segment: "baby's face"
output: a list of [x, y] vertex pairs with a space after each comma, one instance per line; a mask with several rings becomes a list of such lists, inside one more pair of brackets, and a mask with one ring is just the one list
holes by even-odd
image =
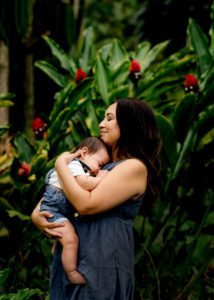
[[86, 154], [82, 160], [91, 170], [94, 175], [96, 175], [103, 166], [110, 161], [110, 158], [108, 153], [106, 149], [104, 148], [99, 149], [96, 153], [90, 154], [91, 153]]

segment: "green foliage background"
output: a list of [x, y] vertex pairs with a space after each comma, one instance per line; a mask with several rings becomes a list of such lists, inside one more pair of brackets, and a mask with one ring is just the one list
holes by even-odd
[[[48, 48], [51, 54], [51, 59], [37, 60], [35, 66], [39, 72], [44, 73], [57, 86], [53, 107], [47, 119], [47, 139], [31, 140], [27, 134], [19, 131], [8, 138], [9, 125], [0, 127], [1, 141], [5, 146], [0, 157], [0, 185], [2, 190], [0, 200], [0, 299], [48, 299], [48, 285], [51, 241], [35, 229], [30, 219], [30, 214], [43, 193], [45, 173], [53, 166], [56, 156], [64, 150], [72, 149], [85, 135], [99, 135], [98, 124], [102, 119], [105, 108], [117, 97], [136, 97], [147, 100], [154, 108], [163, 142], [161, 155], [162, 171], [161, 195], [153, 211], [146, 215], [136, 216], [134, 230], [136, 243], [135, 270], [136, 284], [135, 299], [195, 299], [212, 299], [214, 295], [213, 282], [213, 230], [214, 226], [213, 211], [213, 141], [214, 107], [213, 103], [214, 55], [214, 4], [211, 9], [211, 23], [208, 37], [194, 19], [189, 19], [187, 34], [189, 45], [172, 54], [166, 55], [169, 40], [152, 45], [148, 40], [140, 42], [130, 50], [120, 39], [114, 38], [98, 46], [93, 27], [88, 27], [80, 36], [79, 42], [73, 45], [73, 51], [66, 51], [57, 42], [46, 33], [43, 37], [43, 42]], [[188, 73], [194, 74], [199, 79], [199, 93], [184, 94], [183, 86], [184, 76]], [[142, 76], [138, 84], [133, 84], [129, 77], [130, 59], [136, 59], [140, 63]], [[31, 165], [31, 175], [24, 179], [18, 176], [18, 167], [23, 160]], [[1, 95], [0, 105], [6, 107], [13, 105], [14, 94]], [[89, 76], [77, 85], [74, 79], [76, 72], [80, 66]]]

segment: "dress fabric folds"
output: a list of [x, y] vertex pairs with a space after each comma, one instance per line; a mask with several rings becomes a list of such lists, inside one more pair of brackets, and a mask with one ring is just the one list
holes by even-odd
[[[133, 226], [133, 221], [138, 212], [144, 198], [142, 197], [136, 200], [129, 200], [121, 205], [103, 214], [81, 217], [75, 220], [71, 220], [75, 227], [79, 240], [78, 263], [78, 271], [84, 275], [86, 279], [86, 285], [74, 285], [69, 282], [62, 266], [61, 259], [61, 246], [59, 243], [55, 251], [51, 266], [50, 287], [50, 300], [133, 300], [134, 288], [134, 249]], [[109, 171], [122, 161], [112, 163], [108, 164], [103, 168]]]

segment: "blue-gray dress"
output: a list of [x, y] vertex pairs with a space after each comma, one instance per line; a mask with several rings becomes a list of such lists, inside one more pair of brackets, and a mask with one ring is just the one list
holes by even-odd
[[[132, 300], [134, 291], [134, 250], [133, 227], [133, 221], [144, 198], [142, 197], [137, 200], [129, 200], [121, 205], [103, 214], [88, 216], [84, 216], [72, 221], [75, 227], [79, 240], [78, 265], [78, 269], [86, 278], [86, 285], [74, 285], [69, 282], [63, 269], [61, 261], [61, 246], [59, 242], [51, 264], [50, 293], [50, 300]], [[116, 165], [122, 161], [108, 164], [103, 168], [110, 171]]]

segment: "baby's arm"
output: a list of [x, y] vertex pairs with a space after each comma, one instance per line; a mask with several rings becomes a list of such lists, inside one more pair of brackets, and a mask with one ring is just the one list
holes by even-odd
[[88, 174], [75, 176], [75, 178], [79, 185], [84, 189], [88, 191], [90, 191], [94, 189], [107, 174], [109, 172], [105, 170], [101, 170], [96, 176], [96, 177], [91, 176]]

